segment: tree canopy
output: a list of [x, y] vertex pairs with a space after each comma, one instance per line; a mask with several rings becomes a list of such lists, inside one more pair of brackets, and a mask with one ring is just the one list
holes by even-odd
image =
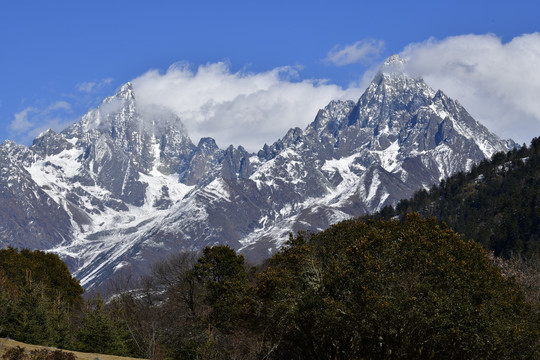
[[26, 249], [18, 250], [14, 248], [8, 248], [6, 249], [0, 249], [0, 269], [5, 275], [8, 281], [14, 285], [19, 287], [23, 287], [29, 282], [40, 283], [44, 286], [47, 293], [51, 298], [55, 298], [59, 295], [66, 301], [72, 305], [82, 303], [82, 294], [84, 290], [80, 285], [78, 280], [72, 277], [67, 266], [58, 256], [58, 255], [37, 250], [33, 251]]
[[70, 326], [70, 312], [83, 303], [82, 296], [83, 290], [78, 281], [72, 277], [65, 263], [56, 255], [39, 251], [32, 251], [25, 249], [19, 251], [13, 248], [0, 249], [0, 335], [14, 338], [20, 341], [24, 341], [42, 345], [66, 346], [71, 342]]
[[272, 335], [273, 358], [325, 359], [376, 358], [530, 358], [538, 356], [539, 328], [538, 316], [525, 301], [522, 291], [514, 282], [503, 277], [477, 242], [463, 240], [449, 228], [439, 225], [435, 219], [424, 220], [417, 214], [410, 214], [405, 221], [349, 221], [332, 226], [328, 230], [315, 234], [302, 234], [291, 238], [285, 248], [272, 258], [267, 269], [260, 274], [256, 292], [260, 300], [259, 316]]

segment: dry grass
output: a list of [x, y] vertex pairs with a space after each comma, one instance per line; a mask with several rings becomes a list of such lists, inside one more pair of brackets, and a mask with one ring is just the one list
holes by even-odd
[[[56, 348], [41, 346], [32, 345], [19, 342], [11, 340], [0, 338], [0, 357], [5, 354], [6, 350], [13, 347], [20, 346], [21, 348], [25, 348], [26, 352], [43, 348], [51, 350], [57, 350]], [[66, 350], [62, 351], [73, 353], [76, 357], [77, 360], [96, 360], [97, 357], [101, 360], [133, 360], [134, 358], [125, 357], [110, 355], [106, 355], [94, 353], [85, 353]]]

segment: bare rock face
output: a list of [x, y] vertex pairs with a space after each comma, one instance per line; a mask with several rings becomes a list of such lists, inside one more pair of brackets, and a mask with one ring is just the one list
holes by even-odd
[[96, 286], [114, 275], [145, 273], [151, 262], [173, 252], [202, 249], [206, 245], [227, 244], [244, 253], [249, 260], [258, 261], [268, 257], [283, 244], [291, 231], [324, 229], [333, 223], [380, 209], [459, 171], [468, 170], [473, 164], [498, 151], [505, 151], [515, 146], [513, 142], [501, 140], [472, 118], [463, 107], [440, 91], [433, 91], [422, 79], [407, 76], [402, 58], [394, 56], [387, 60], [359, 101], [333, 101], [316, 114], [314, 121], [304, 129], [292, 128], [283, 138], [253, 154], [240, 147], [220, 150], [212, 138], [203, 138], [196, 147], [189, 138], [179, 118], [166, 109], [138, 106], [135, 91], [130, 83], [59, 134], [49, 130], [37, 137], [30, 149], [7, 141], [0, 146], [0, 245], [48, 250], [61, 254], [85, 288]]

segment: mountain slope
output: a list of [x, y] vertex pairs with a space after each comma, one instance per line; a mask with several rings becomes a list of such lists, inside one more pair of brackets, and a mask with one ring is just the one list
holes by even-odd
[[47, 194], [46, 189], [40, 187], [34, 180], [32, 176], [25, 167], [34, 162], [38, 157], [27, 148], [9, 141], [0, 144], [0, 247], [27, 247], [40, 249], [49, 248], [61, 243], [71, 236], [71, 224], [69, 214]]
[[[240, 147], [219, 149], [212, 138], [203, 138], [196, 147], [189, 138], [180, 120], [164, 108], [138, 107], [135, 89], [129, 83], [60, 134], [49, 131], [40, 135], [29, 149], [22, 147], [10, 158], [18, 172], [17, 178], [29, 182], [22, 187], [39, 189], [41, 202], [51, 203], [54, 210], [45, 210], [62, 220], [44, 227], [49, 237], [41, 243], [32, 243], [27, 246], [50, 250], [62, 255], [85, 287], [95, 286], [115, 274], [145, 272], [152, 261], [174, 252], [200, 249], [207, 245], [227, 243], [254, 261], [265, 258], [278, 249], [291, 231], [323, 229], [340, 220], [372, 212], [411, 196], [417, 189], [425, 188], [454, 173], [470, 169], [472, 165], [497, 151], [508, 150], [514, 143], [502, 141], [473, 119], [463, 107], [440, 91], [433, 91], [422, 79], [410, 77], [403, 72], [403, 60], [393, 56], [387, 61], [357, 103], [350, 101], [333, 101], [304, 129], [291, 129], [283, 138], [253, 154]], [[25, 246], [24, 241], [17, 237], [13, 221], [8, 215], [0, 233], [6, 233], [5, 242]], [[29, 209], [36, 204], [36, 199], [29, 197], [15, 201], [14, 207]], [[0, 150], [7, 151], [15, 144], [3, 143]], [[0, 179], [0, 184], [8, 183], [7, 174]]]
[[459, 173], [443, 181], [437, 186], [432, 187], [429, 191], [423, 190], [417, 193], [410, 199], [400, 201], [395, 208], [386, 208], [374, 216], [388, 219], [397, 216], [404, 218], [407, 212], [416, 211], [427, 217], [436, 217], [469, 239], [473, 239], [481, 243], [486, 249], [493, 250], [496, 255], [529, 254], [540, 252], [540, 138], [534, 138], [530, 146], [504, 153], [497, 153], [489, 160], [482, 161], [467, 173]]

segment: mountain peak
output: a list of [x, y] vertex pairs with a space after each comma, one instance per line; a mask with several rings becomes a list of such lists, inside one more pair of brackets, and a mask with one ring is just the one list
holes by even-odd
[[86, 288], [103, 282], [126, 264], [132, 264], [120, 271], [143, 270], [151, 261], [176, 251], [198, 250], [207, 245], [224, 244], [240, 249], [254, 261], [280, 248], [290, 231], [323, 229], [340, 220], [361, 215], [393, 204], [455, 172], [466, 170], [495, 151], [508, 149], [508, 145], [479, 125], [464, 109], [441, 92], [435, 92], [419, 77], [411, 77], [405, 72], [407, 61], [394, 54], [385, 61], [378, 74], [358, 101], [332, 101], [316, 115], [315, 120], [303, 130], [295, 127], [271, 146], [266, 145], [257, 155], [250, 154], [240, 147], [221, 150], [212, 138], [201, 138], [197, 147], [193, 144], [184, 129], [180, 118], [166, 108], [137, 103], [133, 86], [128, 82], [62, 133], [45, 132], [28, 148], [7, 142], [0, 146], [0, 195], [8, 194], [10, 201], [0, 201], [0, 246], [8, 233], [19, 244], [37, 244], [68, 259], [77, 277]]
[[129, 99], [133, 99], [135, 98], [133, 90], [133, 86], [131, 82], [128, 82], [124, 84], [116, 94], [115, 97], [120, 98]]
[[405, 75], [405, 68], [407, 64], [407, 61], [399, 56], [398, 54], [394, 54], [385, 60], [385, 61], [381, 67], [380, 70], [381, 73], [389, 75]]
[[384, 64], [387, 65], [397, 63], [406, 63], [406, 60], [400, 57], [399, 54], [393, 54], [385, 60]]
[[336, 100], [332, 100], [327, 106], [319, 111], [315, 119], [309, 126], [316, 130], [320, 134], [325, 128], [331, 133], [335, 132], [336, 129], [340, 127], [341, 123], [346, 119], [351, 110], [355, 106], [355, 102], [351, 100], [344, 101]]
[[44, 131], [37, 135], [35, 139], [39, 139], [45, 137], [52, 136], [58, 134], [55, 131], [50, 128], [48, 128], [48, 129]]

